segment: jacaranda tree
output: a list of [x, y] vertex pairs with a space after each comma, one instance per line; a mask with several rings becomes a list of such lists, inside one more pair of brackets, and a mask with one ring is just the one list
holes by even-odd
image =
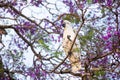
[[[0, 80], [24, 80], [28, 79], [29, 80], [69, 80], [73, 78], [75, 79], [88, 80], [120, 80], [120, 19], [120, 0], [0, 0]], [[81, 56], [82, 69], [75, 73], [72, 72], [70, 63], [65, 54], [61, 45], [62, 43], [63, 29], [62, 24], [63, 20], [67, 20], [71, 22], [75, 31], [78, 40], [81, 47], [79, 48]], [[28, 59], [26, 56], [32, 56]], [[33, 64], [30, 67], [29, 63]]]

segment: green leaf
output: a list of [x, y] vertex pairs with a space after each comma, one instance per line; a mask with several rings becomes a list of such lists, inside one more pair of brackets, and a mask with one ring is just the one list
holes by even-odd
[[63, 20], [67, 20], [73, 23], [74, 23], [78, 24], [80, 21], [80, 19], [75, 17], [75, 16], [70, 15], [66, 15], [63, 19]]
[[57, 51], [52, 54], [56, 57], [58, 57], [63, 54], [62, 53], [61, 51]]
[[2, 67], [0, 70], [0, 73], [4, 74], [2, 73], [4, 73], [4, 69]]
[[94, 30], [90, 29], [92, 30], [90, 30], [83, 36], [79, 36], [80, 43], [83, 47], [84, 46], [88, 43], [86, 42], [92, 40], [92, 39], [94, 35]]
[[78, 18], [77, 19], [76, 17], [75, 22], [77, 25], [80, 21], [80, 19]]
[[103, 9], [102, 7], [101, 13], [104, 13], [105, 11], [104, 7]]
[[86, 36], [82, 36], [78, 39], [80, 40], [80, 44], [83, 46], [85, 46], [87, 42]]
[[65, 20], [71, 21], [70, 16], [71, 15], [67, 15], [62, 19]]
[[91, 16], [90, 13], [86, 16], [90, 17]]
[[38, 40], [38, 42], [44, 49], [49, 50], [50, 50], [48, 45], [46, 44], [45, 43], [43, 40]]
[[87, 0], [88, 4], [92, 3], [92, 0]]
[[81, 50], [78, 48], [73, 49], [74, 52], [79, 52]]
[[93, 30], [89, 30], [87, 35], [87, 39], [91, 40], [94, 34], [94, 31]]
[[95, 71], [95, 73], [96, 77], [105, 75], [105, 71], [101, 70], [97, 71]]

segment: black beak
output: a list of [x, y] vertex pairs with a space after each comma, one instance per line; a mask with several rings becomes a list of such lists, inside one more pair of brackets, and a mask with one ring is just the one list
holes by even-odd
[[63, 23], [62, 26], [65, 27], [65, 23]]

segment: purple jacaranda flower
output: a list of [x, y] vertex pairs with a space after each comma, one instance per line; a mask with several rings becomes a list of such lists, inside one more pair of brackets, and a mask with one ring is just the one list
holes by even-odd
[[31, 3], [35, 0], [31, 0], [30, 3]]
[[108, 16], [107, 20], [111, 20], [113, 18], [109, 17]]
[[38, 7], [39, 7], [39, 6], [42, 2], [42, 0], [36, 0], [38, 1], [31, 0], [30, 3]]
[[17, 50], [16, 49], [12, 50], [15, 52], [13, 53], [17, 53]]
[[102, 36], [103, 41], [104, 40], [108, 40], [110, 38], [107, 36]]
[[112, 4], [112, 0], [107, 0], [107, 6], [111, 6]]
[[44, 71], [42, 71], [42, 75], [45, 76], [46, 76], [46, 72]]
[[54, 42], [54, 36], [52, 35], [51, 37]]
[[35, 27], [30, 29], [31, 34], [34, 34], [36, 32], [36, 28]]
[[23, 3], [19, 3], [21, 7], [22, 5], [23, 7]]
[[37, 77], [36, 76], [34, 72], [30, 70], [30, 71], [27, 72], [27, 75], [33, 78]]
[[60, 33], [60, 37], [63, 37], [63, 35], [64, 34]]
[[114, 27], [110, 26], [107, 28], [107, 31], [111, 31], [113, 28]]
[[58, 36], [58, 42], [60, 42], [60, 38], [62, 37]]
[[35, 73], [31, 73], [30, 75], [33, 79], [34, 78], [36, 77]]
[[99, 1], [97, 0], [93, 0], [93, 3], [97, 3]]
[[112, 35], [109, 30], [107, 33], [107, 34], [102, 36], [103, 41], [104, 40], [108, 40]]
[[24, 22], [25, 27], [26, 26], [30, 26], [31, 24], [28, 22]]
[[109, 38], [112, 36], [111, 33], [108, 32], [107, 35], [108, 39]]
[[112, 42], [110, 41], [106, 41], [106, 44], [104, 49], [112, 50]]
[[100, 0], [102, 3], [106, 1], [104, 0]]
[[36, 68], [35, 71], [36, 74], [39, 74], [40, 72], [39, 68]]
[[21, 32], [23, 35], [25, 32], [22, 27], [18, 25], [19, 26], [14, 27]]
[[13, 2], [12, 5], [15, 6], [17, 5], [17, 2]]
[[14, 13], [10, 8], [9, 10], [8, 8], [7, 13], [14, 14]]
[[119, 33], [120, 32], [116, 31], [115, 30], [114, 35], [119, 35]]
[[113, 23], [109, 22], [106, 24], [110, 25]]
[[73, 6], [74, 8], [72, 1], [70, 1], [69, 3], [70, 9], [69, 10], [72, 14], [74, 10]]
[[41, 0], [36, 1], [39, 3], [40, 3], [43, 1]]
[[74, 12], [75, 12], [74, 8], [75, 9], [74, 5], [75, 6], [73, 2], [71, 1], [73, 0], [63, 0], [63, 3], [67, 5], [68, 7], [69, 5], [69, 12], [73, 13]]
[[21, 44], [16, 45], [19, 47], [17, 48], [21, 48]]
[[63, 0], [63, 4], [64, 3], [66, 4], [70, 2], [67, 0]]
[[84, 3], [80, 3], [78, 7], [81, 9], [85, 8], [84, 7]]

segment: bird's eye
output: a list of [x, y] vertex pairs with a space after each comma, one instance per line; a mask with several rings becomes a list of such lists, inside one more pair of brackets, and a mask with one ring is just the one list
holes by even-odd
[[65, 27], [65, 23], [63, 23], [62, 26]]

